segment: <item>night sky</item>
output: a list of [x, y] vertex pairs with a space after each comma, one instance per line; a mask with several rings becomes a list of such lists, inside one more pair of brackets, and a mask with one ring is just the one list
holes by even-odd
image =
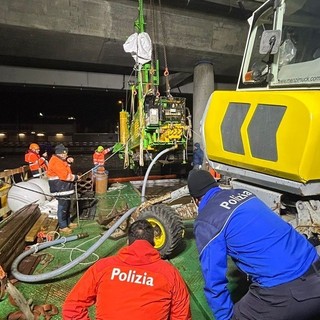
[[[66, 123], [68, 117], [72, 117], [76, 118], [77, 132], [84, 133], [108, 133], [115, 132], [119, 119], [119, 113], [122, 109], [120, 101], [123, 102], [124, 107], [129, 106], [127, 111], [130, 111], [130, 101], [128, 101], [128, 91], [83, 90], [76, 89], [25, 87], [0, 86], [0, 98], [1, 112], [0, 123], [35, 123], [39, 122], [44, 123]], [[191, 94], [187, 98], [187, 105], [191, 110], [190, 106]], [[41, 112], [44, 117], [39, 117]]]
[[[126, 96], [126, 92], [113, 92], [73, 89], [49, 88], [36, 88], [10, 87], [0, 86], [0, 96], [1, 114], [0, 123], [37, 123], [38, 121], [50, 123], [66, 123], [68, 117], [75, 117], [77, 125], [77, 132], [114, 132], [116, 126], [119, 121], [119, 113], [122, 108], [118, 101], [122, 100], [125, 106]], [[41, 118], [40, 113], [44, 116]]]

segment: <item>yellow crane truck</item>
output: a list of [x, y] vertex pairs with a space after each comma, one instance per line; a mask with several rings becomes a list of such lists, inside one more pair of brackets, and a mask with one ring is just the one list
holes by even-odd
[[209, 99], [202, 121], [201, 130], [207, 158], [211, 166], [220, 173], [229, 178], [231, 187], [249, 189], [262, 199], [277, 213], [292, 224], [297, 230], [308, 237], [319, 238], [320, 230], [320, 0], [267, 0], [258, 8], [248, 20], [250, 27], [236, 91], [214, 91]]
[[[201, 123], [201, 131], [205, 153], [210, 166], [230, 181], [230, 187], [248, 189], [257, 195], [278, 214], [316, 244], [320, 242], [320, 58], [320, 0], [266, 0], [251, 16], [248, 20], [250, 27], [236, 91], [214, 91], [208, 101]], [[184, 233], [182, 221], [185, 214], [183, 205], [178, 210], [170, 206], [172, 202], [189, 193], [184, 187], [170, 194], [142, 203], [132, 216], [133, 219], [144, 218], [150, 220], [156, 231], [156, 247], [163, 257], [169, 257], [178, 247]], [[193, 203], [188, 203], [190, 213], [185, 216], [193, 218], [196, 214]]]

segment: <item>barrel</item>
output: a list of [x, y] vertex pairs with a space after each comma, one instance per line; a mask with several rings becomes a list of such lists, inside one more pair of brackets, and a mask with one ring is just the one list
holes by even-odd
[[103, 194], [107, 191], [108, 183], [108, 175], [104, 167], [102, 166], [99, 166], [94, 174], [95, 186], [95, 190], [96, 194]]

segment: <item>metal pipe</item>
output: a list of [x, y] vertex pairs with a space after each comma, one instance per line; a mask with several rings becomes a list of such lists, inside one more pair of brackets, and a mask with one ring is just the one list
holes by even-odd
[[173, 145], [175, 146], [166, 149], [160, 152], [152, 161], [148, 167], [148, 168], [144, 177], [142, 188], [141, 199], [142, 204], [145, 200], [145, 196], [146, 186], [148, 178], [148, 177], [153, 166], [158, 159], [164, 154], [177, 148], [179, 146], [177, 145]]

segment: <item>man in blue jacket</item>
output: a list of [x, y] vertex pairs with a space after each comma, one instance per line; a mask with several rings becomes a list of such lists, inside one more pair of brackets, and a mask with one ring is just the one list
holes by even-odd
[[[189, 192], [198, 206], [198, 214], [194, 226], [194, 230], [198, 252], [205, 283], [204, 289], [206, 298], [216, 320], [238, 320], [242, 319], [259, 320], [303, 320], [320, 319], [320, 261], [316, 250], [307, 239], [281, 218], [251, 192], [243, 189], [221, 189], [208, 171], [202, 170], [193, 170], [189, 172], [188, 181]], [[238, 302], [233, 304], [227, 286], [227, 256], [232, 258], [238, 268], [245, 273], [251, 282], [248, 293]]]
[[200, 145], [198, 142], [194, 144], [193, 159], [193, 168], [196, 169], [201, 169], [203, 161], [204, 155], [204, 153], [200, 146]]

